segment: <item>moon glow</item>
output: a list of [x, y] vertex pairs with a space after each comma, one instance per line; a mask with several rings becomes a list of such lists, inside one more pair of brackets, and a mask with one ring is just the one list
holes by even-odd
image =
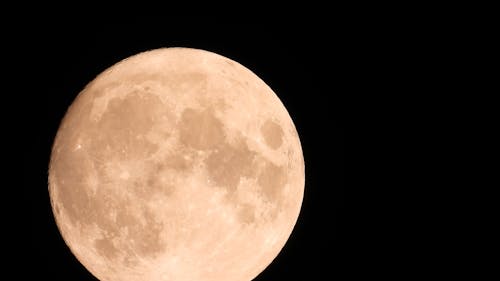
[[296, 223], [303, 200], [305, 177], [302, 149], [294, 123], [278, 97], [259, 77], [237, 62], [207, 51], [183, 48], [166, 48], [141, 53], [121, 61], [99, 75], [78, 95], [63, 119], [53, 145], [49, 170], [49, 193], [56, 223], [66, 243], [76, 257], [94, 276], [103, 281], [161, 280], [250, 281], [268, 266], [284, 246]]

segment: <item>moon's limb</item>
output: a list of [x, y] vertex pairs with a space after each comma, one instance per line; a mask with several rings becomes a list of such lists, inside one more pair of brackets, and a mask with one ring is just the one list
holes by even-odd
[[304, 162], [299, 138], [292, 120], [281, 102], [268, 86], [253, 73], [236, 62], [215, 54], [195, 49], [169, 48], [142, 53], [122, 61], [101, 74], [81, 92], [68, 111], [60, 127], [53, 147], [49, 172], [49, 191], [56, 222], [68, 246], [83, 265], [102, 281], [128, 280], [251, 280], [267, 267], [283, 247], [295, 224], [301, 207], [304, 185]]

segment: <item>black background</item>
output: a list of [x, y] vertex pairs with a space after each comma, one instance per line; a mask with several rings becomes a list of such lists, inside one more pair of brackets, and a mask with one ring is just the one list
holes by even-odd
[[70, 104], [83, 87], [104, 70], [123, 59], [143, 51], [164, 47], [188, 47], [208, 50], [235, 60], [253, 71], [274, 90], [286, 107], [295, 123], [301, 139], [306, 165], [306, 181], [304, 201], [298, 222], [284, 249], [273, 262], [256, 280], [326, 280], [348, 276], [353, 267], [352, 252], [355, 242], [349, 231], [350, 205], [344, 197], [344, 130], [347, 111], [346, 96], [356, 96], [354, 75], [360, 62], [356, 37], [345, 25], [327, 21], [306, 22], [299, 20], [287, 22], [240, 24], [210, 20], [194, 23], [191, 19], [181, 18], [170, 20], [150, 19], [102, 23], [94, 25], [62, 22], [44, 24], [20, 35], [30, 73], [23, 73], [32, 77], [22, 85], [28, 106], [24, 110], [23, 139], [30, 140], [24, 149], [23, 176], [24, 184], [23, 193], [28, 203], [29, 241], [22, 263], [31, 265], [21, 274], [34, 275], [40, 280], [96, 280], [74, 257], [58, 232], [52, 213], [47, 188], [47, 173], [51, 147], [60, 122]]

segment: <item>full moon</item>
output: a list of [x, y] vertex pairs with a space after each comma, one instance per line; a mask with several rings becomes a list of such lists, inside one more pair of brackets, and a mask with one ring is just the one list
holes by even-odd
[[123, 60], [102, 73], [83, 89], [69, 108], [59, 128], [52, 149], [49, 171], [49, 190], [51, 205], [58, 228], [64, 240], [77, 259], [101, 281], [162, 280], [189, 281], [250, 281], [269, 265], [285, 245], [297, 221], [303, 199], [305, 179], [303, 154], [298, 134], [290, 115], [276, 94], [255, 74], [237, 62], [217, 54], [202, 50], [185, 48], [164, 48], [141, 53]]

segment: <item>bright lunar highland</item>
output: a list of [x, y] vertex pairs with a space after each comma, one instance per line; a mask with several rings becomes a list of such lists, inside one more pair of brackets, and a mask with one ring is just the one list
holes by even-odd
[[103, 281], [154, 281], [161, 280], [184, 281], [250, 281], [267, 267], [283, 248], [297, 221], [303, 199], [305, 179], [303, 154], [296, 128], [284, 105], [270, 87], [252, 72], [235, 61], [207, 51], [184, 48], [164, 48], [141, 53], [126, 59], [106, 70], [85, 87], [69, 108], [59, 128], [53, 145], [49, 170], [49, 191], [53, 213], [59, 230], [74, 255], [94, 276]]

